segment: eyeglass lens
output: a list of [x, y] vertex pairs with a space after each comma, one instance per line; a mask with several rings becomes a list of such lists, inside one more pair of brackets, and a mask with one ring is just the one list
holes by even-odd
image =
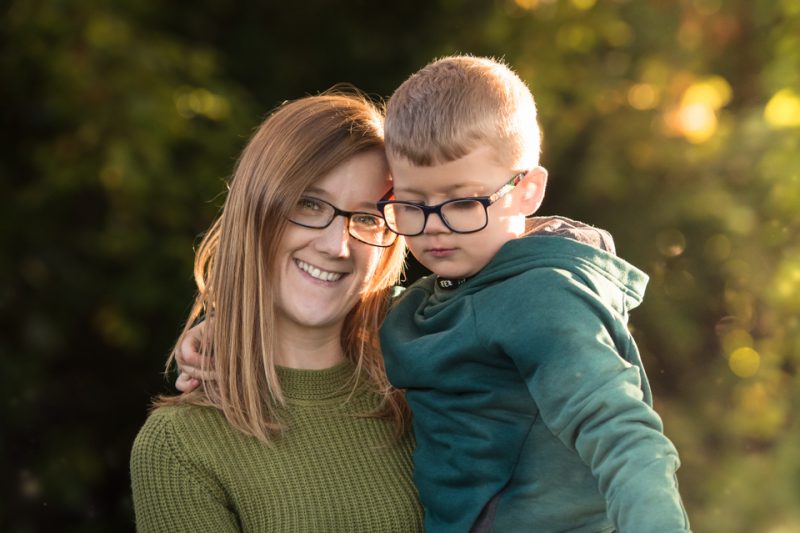
[[289, 215], [289, 220], [305, 227], [321, 229], [327, 227], [339, 213], [348, 219], [348, 231], [355, 238], [366, 243], [381, 246], [390, 246], [396, 237], [389, 231], [383, 218], [379, 215], [361, 212], [348, 212], [338, 209], [334, 206], [322, 200], [311, 197], [301, 197], [296, 203]]
[[[478, 230], [483, 228], [487, 221], [486, 209], [480, 201], [467, 199], [458, 199], [453, 201], [442, 204], [436, 212], [431, 212], [428, 216], [435, 216], [438, 212], [446, 225], [453, 231], [460, 232], [469, 232]], [[421, 233], [426, 223], [425, 211], [419, 206], [412, 204], [395, 203], [386, 205], [384, 212], [388, 225], [401, 234], [412, 235]]]

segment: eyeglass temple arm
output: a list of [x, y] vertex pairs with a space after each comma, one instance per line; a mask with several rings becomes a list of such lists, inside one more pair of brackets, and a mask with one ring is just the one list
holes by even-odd
[[512, 177], [510, 181], [506, 183], [503, 187], [489, 197], [490, 203], [494, 203], [498, 199], [504, 195], [510, 190], [514, 188], [528, 173], [528, 171], [524, 171], [519, 173]]

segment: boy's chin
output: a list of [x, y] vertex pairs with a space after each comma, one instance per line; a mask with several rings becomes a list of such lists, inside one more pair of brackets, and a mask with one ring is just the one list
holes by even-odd
[[462, 266], [460, 268], [453, 265], [445, 265], [437, 264], [427, 265], [423, 263], [425, 267], [440, 278], [447, 279], [451, 279], [455, 280], [468, 278], [474, 276], [480, 269], [471, 270], [467, 269]]

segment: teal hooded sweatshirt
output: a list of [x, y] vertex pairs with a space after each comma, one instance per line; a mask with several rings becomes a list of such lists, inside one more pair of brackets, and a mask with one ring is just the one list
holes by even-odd
[[690, 530], [677, 485], [678, 452], [664, 434], [660, 418], [652, 408], [652, 397], [639, 353], [627, 327], [629, 311], [642, 301], [647, 275], [614, 255], [607, 233], [564, 219], [551, 219], [531, 235], [508, 242], [477, 275], [458, 284], [430, 276], [412, 285], [398, 298], [380, 332], [387, 373], [392, 385], [407, 390], [417, 444], [414, 456], [414, 476], [425, 511], [425, 528], [427, 532], [606, 531], [669, 533]]

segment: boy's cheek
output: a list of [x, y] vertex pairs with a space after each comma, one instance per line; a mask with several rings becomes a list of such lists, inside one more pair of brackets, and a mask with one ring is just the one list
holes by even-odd
[[421, 237], [405, 237], [407, 247], [414, 257], [419, 260], [421, 256], [420, 252], [423, 250], [421, 241]]

